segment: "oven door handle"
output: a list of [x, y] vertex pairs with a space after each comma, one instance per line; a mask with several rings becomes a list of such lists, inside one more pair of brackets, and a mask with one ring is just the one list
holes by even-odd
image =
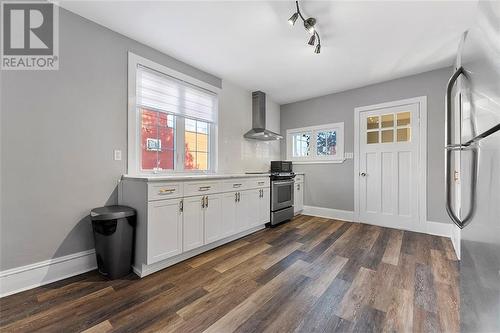
[[273, 181], [272, 184], [275, 185], [281, 185], [294, 184], [294, 181], [292, 180], [290, 181]]

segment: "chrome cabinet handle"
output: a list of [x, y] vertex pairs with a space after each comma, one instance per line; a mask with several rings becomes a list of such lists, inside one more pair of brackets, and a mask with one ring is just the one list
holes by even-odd
[[201, 204], [202, 208], [205, 208], [205, 197], [204, 195], [201, 199]]
[[301, 183], [297, 184], [297, 190], [300, 190], [300, 184]]
[[179, 210], [181, 214], [183, 211], [183, 200], [180, 200], [179, 205]]
[[241, 196], [240, 192], [238, 192], [238, 202], [240, 202]]
[[260, 181], [259, 180], [258, 185], [262, 185], [266, 183], [264, 181]]
[[236, 183], [238, 184], [233, 184], [233, 188], [238, 188], [242, 186], [242, 184], [240, 183]]
[[445, 184], [446, 210], [449, 216], [456, 225], [462, 230], [470, 221], [475, 212], [476, 200], [475, 196], [476, 188], [477, 169], [478, 159], [477, 147], [472, 147], [471, 152], [472, 153], [470, 191], [470, 198], [469, 211], [462, 221], [453, 210], [451, 202], [452, 202], [452, 193], [451, 195], [452, 180], [450, 174], [452, 154], [453, 150], [461, 149], [462, 144], [452, 144], [452, 131], [453, 125], [450, 121], [452, 114], [452, 92], [456, 81], [460, 75], [465, 75], [465, 70], [460, 66], [451, 77], [448, 82], [446, 90], [445, 107]]
[[361, 172], [360, 175], [360, 176], [365, 177], [367, 174], [365, 172]]
[[205, 206], [207, 209], [209, 205], [209, 201], [208, 196], [205, 196]]
[[210, 190], [211, 186], [201, 186], [200, 188], [199, 186], [199, 191], [206, 191]]
[[238, 202], [238, 194], [239, 193], [235, 192], [235, 202]]

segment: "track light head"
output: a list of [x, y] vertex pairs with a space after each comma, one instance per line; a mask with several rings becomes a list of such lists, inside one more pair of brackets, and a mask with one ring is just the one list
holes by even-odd
[[288, 23], [292, 26], [294, 25], [298, 17], [298, 13], [297, 12], [295, 13], [288, 19]]
[[319, 54], [320, 54], [321, 48], [321, 44], [317, 44], [316, 48], [315, 49], [314, 53]]
[[316, 35], [314, 33], [310, 38], [308, 42], [308, 45], [314, 46], [315, 44], [316, 39]]
[[314, 27], [316, 23], [316, 19], [314, 18], [308, 18], [308, 19], [304, 21], [304, 26], [307, 31], [311, 34], [313, 34], [315, 32], [315, 28]]

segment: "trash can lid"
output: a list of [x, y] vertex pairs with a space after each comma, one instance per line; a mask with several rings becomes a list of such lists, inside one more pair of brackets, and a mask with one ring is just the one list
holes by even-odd
[[133, 216], [136, 214], [135, 209], [127, 206], [116, 205], [107, 206], [103, 207], [95, 208], [91, 210], [90, 215], [92, 221], [102, 221], [123, 218]]

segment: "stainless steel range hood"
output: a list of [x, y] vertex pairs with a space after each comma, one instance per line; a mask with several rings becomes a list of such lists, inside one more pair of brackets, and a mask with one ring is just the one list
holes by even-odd
[[252, 129], [243, 135], [245, 138], [266, 141], [279, 140], [283, 138], [281, 135], [266, 129], [266, 96], [264, 92], [260, 91], [256, 91], [252, 93]]

